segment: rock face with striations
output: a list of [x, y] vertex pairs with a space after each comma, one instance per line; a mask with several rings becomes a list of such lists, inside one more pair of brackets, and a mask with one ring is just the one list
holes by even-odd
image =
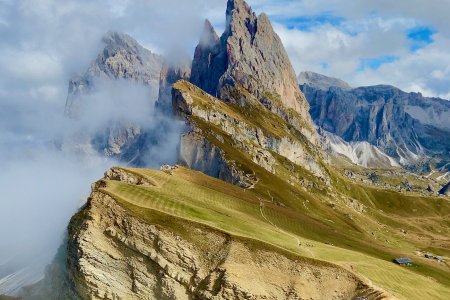
[[[219, 39], [209, 22], [205, 22], [205, 30], [195, 52], [192, 68], [191, 82], [210, 94], [223, 100], [244, 106], [248, 101], [248, 93], [255, 97], [268, 108], [288, 121], [298, 129], [314, 144], [318, 143], [317, 135], [308, 112], [309, 106], [304, 96], [299, 89], [295, 74], [287, 54], [279, 37], [274, 31], [268, 18], [265, 14], [257, 16], [243, 0], [229, 0], [227, 5], [226, 18], [226, 30]], [[239, 92], [239, 88], [243, 88], [245, 92]]]
[[274, 175], [280, 162], [276, 159], [277, 155], [285, 158], [291, 164], [295, 164], [327, 182], [326, 172], [321, 164], [323, 160], [320, 149], [315, 148], [305, 140], [304, 136], [291, 125], [284, 121], [277, 115], [267, 110], [263, 105], [253, 98], [248, 99], [252, 101], [249, 108], [244, 109], [213, 97], [197, 87], [186, 81], [180, 80], [174, 86], [172, 99], [175, 113], [187, 122], [187, 130], [181, 136], [180, 144], [179, 163], [209, 175], [240, 186], [246, 188], [253, 186], [258, 180], [254, 173], [237, 163], [244, 157]]
[[450, 101], [434, 98], [427, 98], [418, 93], [406, 93], [395, 87], [383, 85], [356, 88], [347, 90], [340, 87], [331, 86], [327, 89], [318, 88], [317, 84], [309, 82], [301, 86], [303, 92], [306, 96], [311, 106], [310, 112], [314, 122], [325, 130], [334, 134], [349, 142], [360, 142], [365, 141], [377, 147], [403, 165], [414, 165], [425, 159], [432, 157], [439, 161], [438, 166], [445, 166], [450, 159], [450, 141], [448, 137], [450, 133]]
[[267, 245], [262, 242], [237, 237], [211, 227], [154, 211], [145, 218], [130, 207], [109, 195], [103, 188], [114, 182], [120, 184], [139, 185], [139, 175], [115, 167], [107, 173], [104, 179], [96, 183], [86, 205], [72, 219], [69, 226], [68, 263], [68, 272], [73, 291], [82, 299], [166, 299], [176, 300], [199, 299], [219, 300], [244, 299], [349, 299], [367, 295], [367, 299], [383, 299], [384, 292], [374, 288], [346, 269], [330, 264], [301, 259], [279, 248]]

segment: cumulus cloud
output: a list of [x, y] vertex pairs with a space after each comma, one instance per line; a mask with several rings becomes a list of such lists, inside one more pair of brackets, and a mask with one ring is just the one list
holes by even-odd
[[259, 12], [266, 11], [275, 23], [275, 28], [285, 44], [296, 71], [311, 70], [344, 79], [354, 86], [380, 84], [389, 84], [397, 86], [407, 91], [421, 92], [426, 95], [450, 98], [450, 76], [448, 64], [450, 54], [447, 49], [450, 42], [450, 30], [447, 13], [450, 9], [450, 2], [444, 0], [414, 1], [356, 1], [346, 0], [338, 1], [328, 0], [302, 1], [284, 0], [280, 1], [266, 0], [254, 0], [249, 1]]

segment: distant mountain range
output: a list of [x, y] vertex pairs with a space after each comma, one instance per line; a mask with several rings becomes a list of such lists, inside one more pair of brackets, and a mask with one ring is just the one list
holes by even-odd
[[[391, 158], [390, 161], [413, 169], [426, 171], [433, 167], [446, 172], [450, 171], [450, 101], [437, 98], [424, 97], [419, 93], [406, 93], [395, 87], [386, 85], [351, 88], [348, 84], [341, 80], [310, 72], [300, 73], [298, 78], [300, 86], [310, 105], [310, 113], [316, 125], [328, 132], [341, 138], [338, 143], [346, 143], [350, 147], [354, 146], [358, 147], [359, 143], [366, 142], [375, 147]], [[383, 163], [374, 161], [368, 166], [386, 165], [383, 154]], [[334, 143], [338, 140], [333, 138], [330, 142]], [[362, 155], [367, 155], [367, 151], [362, 151]]]

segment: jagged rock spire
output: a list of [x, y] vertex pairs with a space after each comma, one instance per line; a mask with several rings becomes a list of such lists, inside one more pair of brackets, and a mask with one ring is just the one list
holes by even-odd
[[[196, 49], [192, 66], [191, 82], [200, 87], [207, 92], [224, 100], [241, 104], [249, 101], [244, 99], [236, 99], [235, 88], [242, 88], [270, 109], [287, 120], [290, 109], [298, 114], [300, 120], [290, 119], [291, 123], [305, 134], [315, 145], [318, 141], [316, 132], [309, 114], [309, 106], [304, 96], [299, 89], [296, 76], [287, 54], [280, 39], [273, 29], [266, 14], [256, 15], [244, 0], [229, 0], [227, 4], [226, 17], [226, 28], [220, 39], [215, 39], [215, 33], [209, 23], [205, 23], [205, 31]], [[211, 43], [204, 45], [205, 36]]]
[[245, 1], [241, 0], [229, 0], [227, 4], [226, 17], [226, 22], [225, 35], [230, 35], [241, 30], [236, 30], [238, 26], [249, 26], [250, 32], [254, 31], [256, 23], [257, 18], [255, 14]]
[[209, 20], [205, 20], [204, 28], [198, 45], [195, 50], [190, 81], [203, 89], [210, 94], [217, 96], [217, 90], [218, 82], [220, 78], [226, 70], [226, 53], [221, 46], [221, 42]]
[[219, 38], [217, 34], [212, 25], [208, 19], [205, 19], [203, 32], [199, 42], [199, 45], [204, 48], [211, 48], [211, 46], [215, 46], [218, 42]]

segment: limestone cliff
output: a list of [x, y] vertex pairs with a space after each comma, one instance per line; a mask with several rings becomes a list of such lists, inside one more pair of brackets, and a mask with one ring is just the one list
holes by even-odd
[[249, 187], [255, 184], [257, 178], [243, 166], [239, 167], [239, 160], [236, 156], [247, 156], [251, 161], [269, 172], [275, 174], [278, 162], [273, 153], [283, 156], [293, 163], [326, 180], [325, 172], [321, 165], [322, 160], [321, 151], [312, 144], [298, 131], [273, 113], [266, 111], [265, 107], [256, 99], [249, 94], [250, 105], [244, 108], [236, 105], [226, 103], [206, 93], [197, 87], [185, 81], [179, 81], [174, 85], [173, 94], [173, 105], [175, 113], [187, 121], [189, 129], [181, 136], [180, 149], [180, 162], [194, 169], [199, 170], [207, 174], [244, 187]]
[[211, 227], [180, 219], [152, 210], [147, 211], [124, 206], [124, 202], [112, 198], [106, 188], [112, 182], [119, 180], [120, 184], [137, 185], [160, 185], [142, 178], [136, 173], [116, 168], [109, 171], [103, 180], [94, 185], [92, 193], [86, 205], [71, 221], [69, 228], [68, 263], [70, 276], [76, 292], [84, 299], [208, 299], [212, 300], [227, 299], [349, 299], [359, 296], [366, 296], [370, 299], [383, 299], [383, 294], [370, 288], [353, 274], [337, 266], [304, 260], [289, 253], [263, 243], [239, 238]]
[[[318, 143], [317, 135], [308, 112], [309, 106], [304, 96], [299, 89], [296, 77], [287, 54], [279, 37], [274, 31], [268, 18], [265, 14], [257, 16], [243, 0], [229, 0], [227, 6], [225, 31], [219, 39], [209, 22], [205, 22], [205, 29], [199, 44], [196, 49], [192, 66], [191, 82], [209, 93], [223, 100], [241, 105], [249, 102], [248, 94], [252, 95], [268, 108], [296, 127], [314, 144]], [[240, 92], [242, 88], [246, 92]]]

